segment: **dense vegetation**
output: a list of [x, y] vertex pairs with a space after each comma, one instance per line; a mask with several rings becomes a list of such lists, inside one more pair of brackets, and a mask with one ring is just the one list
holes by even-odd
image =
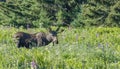
[[[119, 33], [120, 28], [118, 28], [120, 25], [120, 0], [0, 0], [0, 58], [1, 60], [0, 65], [0, 69], [32, 69], [32, 67], [36, 66], [40, 69], [120, 69], [120, 31]], [[46, 45], [48, 46], [38, 47], [32, 47], [32, 49], [21, 48], [17, 48], [13, 38], [13, 34], [19, 31], [22, 31], [30, 33], [34, 33], [42, 31], [46, 32], [46, 29], [42, 27], [47, 27], [49, 26], [53, 26], [51, 27], [55, 29], [59, 26], [63, 26], [61, 28], [65, 30], [63, 32], [58, 34], [59, 40], [59, 44], [52, 46], [52, 44]], [[33, 28], [25, 29], [27, 27], [31, 27]], [[69, 28], [63, 27], [65, 26], [69, 26]]]
[[26, 25], [30, 25], [33, 27], [46, 27], [49, 25], [70, 25], [75, 27], [92, 26], [120, 26], [119, 23], [120, 25], [120, 0], [4, 0], [7, 2], [0, 2], [0, 24], [2, 25], [15, 26], [17, 27], [22, 26], [26, 27]]
[[[65, 29], [62, 33], [58, 34], [59, 36], [59, 44], [54, 46], [51, 45], [53, 44], [46, 45], [48, 46], [38, 47], [34, 47], [31, 49], [22, 48], [18, 49], [13, 41], [12, 35], [16, 32], [19, 31], [32, 32], [47, 31], [43, 28], [44, 29], [39, 28], [26, 30], [21, 28], [20, 29], [12, 28], [6, 28], [1, 26], [0, 29], [0, 58], [1, 60], [0, 65], [0, 69], [31, 69], [29, 68], [33, 67], [33, 63], [37, 63], [36, 64], [39, 68], [40, 69], [119, 69], [120, 67], [120, 35], [119, 28], [101, 28], [103, 27], [97, 28], [89, 28], [73, 29], [69, 29], [63, 28]], [[54, 26], [53, 28], [55, 28]]]

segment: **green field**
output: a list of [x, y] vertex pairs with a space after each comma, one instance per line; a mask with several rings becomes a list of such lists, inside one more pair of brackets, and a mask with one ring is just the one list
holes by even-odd
[[72, 28], [73, 29], [64, 28], [62, 29], [66, 29], [63, 32], [58, 34], [59, 40], [59, 44], [54, 46], [51, 45], [53, 44], [50, 44], [46, 46], [40, 47], [33, 47], [32, 49], [20, 48], [18, 49], [14, 42], [12, 37], [14, 33], [15, 33], [18, 31], [22, 31], [30, 33], [40, 32], [41, 31], [45, 31], [46, 33], [46, 29], [42, 28], [38, 28], [26, 30], [21, 28], [19, 29], [12, 28], [6, 27], [0, 27], [0, 69], [32, 69], [32, 67], [33, 67], [31, 63], [35, 62], [38, 68], [39, 69], [120, 69], [120, 28], [115, 28], [117, 27], [111, 28], [100, 28], [102, 27], [96, 28], [80, 28], [76, 29]]

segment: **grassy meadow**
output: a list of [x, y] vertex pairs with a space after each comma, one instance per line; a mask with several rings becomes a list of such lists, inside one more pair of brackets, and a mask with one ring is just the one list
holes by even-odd
[[36, 47], [32, 47], [32, 49], [20, 48], [18, 49], [12, 38], [13, 34], [17, 32], [18, 31], [22, 31], [30, 33], [34, 33], [42, 31], [45, 31], [46, 33], [46, 29], [42, 28], [38, 28], [26, 30], [21, 28], [20, 29], [5, 27], [0, 27], [0, 69], [31, 69], [36, 66], [37, 68], [38, 69], [120, 69], [120, 28], [115, 28], [117, 27], [111, 28], [101, 28], [103, 27], [95, 28], [80, 28], [76, 29], [72, 28], [68, 29], [69, 28], [63, 28], [64, 30], [63, 32], [58, 34], [59, 40], [59, 44], [54, 46], [51, 45], [53, 44], [46, 45], [48, 46]]

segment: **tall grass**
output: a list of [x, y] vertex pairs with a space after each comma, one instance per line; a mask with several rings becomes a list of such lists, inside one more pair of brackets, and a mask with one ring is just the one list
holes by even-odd
[[53, 44], [46, 45], [48, 46], [38, 47], [33, 47], [32, 49], [20, 48], [18, 49], [13, 41], [13, 39], [12, 37], [14, 33], [18, 31], [22, 31], [32, 33], [42, 31], [47, 31], [44, 29], [39, 28], [26, 30], [21, 28], [20, 29], [10, 28], [1, 27], [0, 30], [0, 58], [1, 60], [0, 65], [0, 69], [33, 69], [31, 68], [36, 67], [39, 69], [120, 69], [120, 35], [119, 28], [84, 28], [74, 29], [70, 29], [62, 28], [65, 29], [63, 32], [58, 34], [59, 38], [59, 44], [54, 46], [51, 45]]

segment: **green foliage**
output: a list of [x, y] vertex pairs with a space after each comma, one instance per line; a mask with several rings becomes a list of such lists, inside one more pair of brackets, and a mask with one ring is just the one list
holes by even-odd
[[119, 6], [120, 2], [119, 0], [61, 0], [25, 0], [26, 1], [19, 0], [9, 0], [5, 2], [0, 2], [0, 25], [14, 26], [18, 27], [21, 26], [26, 27], [29, 25], [32, 27], [47, 27], [51, 25], [70, 25], [74, 27], [94, 26], [106, 26], [113, 27], [120, 26], [120, 10]]
[[1, 11], [0, 15], [4, 17], [0, 17], [0, 24], [2, 25], [15, 26], [19, 27], [20, 26], [26, 27], [27, 24], [28, 26], [28, 24], [34, 27], [34, 26], [37, 27], [45, 27], [49, 25], [67, 23], [69, 24], [74, 18], [76, 15], [73, 14], [78, 11], [79, 11], [79, 3], [83, 2], [81, 1], [78, 2], [77, 0], [76, 1], [72, 0], [68, 1], [59, 1], [53, 0], [49, 1], [43, 0], [45, 1], [41, 0], [24, 0], [26, 1], [18, 0], [10, 0], [6, 2], [1, 2], [0, 4], [1, 8], [0, 6], [0, 13]]
[[[2, 22], [1, 22], [3, 26], [4, 24], [7, 25], [19, 26], [17, 27], [21, 26], [25, 26], [24, 27], [28, 24], [32, 25], [30, 26], [35, 26], [37, 27], [42, 26], [43, 23], [48, 23], [49, 21], [47, 20], [49, 20], [48, 16], [46, 16], [47, 14], [45, 10], [42, 10], [44, 9], [40, 7], [43, 5], [38, 2], [34, 0], [21, 1], [21, 0], [16, 1], [10, 0], [11, 1], [1, 4], [1, 8], [0, 9], [2, 10], [1, 13], [2, 11], [1, 15], [5, 16], [0, 18]], [[4, 20], [5, 19], [7, 20]]]
[[84, 19], [81, 20], [83, 21], [85, 25], [96, 26], [110, 26], [108, 27], [120, 26], [119, 23], [119, 18], [120, 12], [118, 11], [119, 9], [119, 5], [120, 1], [118, 0], [93, 0], [89, 1], [87, 4], [83, 4], [82, 7], [82, 13], [81, 13], [84, 18]]
[[91, 68], [92, 69], [119, 69], [120, 67], [120, 53], [119, 55], [120, 49], [120, 33], [119, 31], [120, 29], [115, 27], [113, 28], [101, 28], [103, 27], [95, 28], [89, 28], [71, 29], [66, 29], [65, 27], [63, 32], [58, 34], [59, 38], [59, 44], [54, 46], [51, 45], [53, 44], [46, 45], [48, 46], [38, 47], [33, 47], [32, 49], [20, 48], [18, 49], [15, 44], [12, 37], [15, 32], [19, 31], [23, 31], [31, 33], [42, 31], [45, 31], [45, 29], [39, 28], [26, 30], [21, 28], [17, 29], [9, 27], [5, 27], [1, 26], [0, 29], [0, 60], [1, 58], [0, 67], [2, 69], [21, 69], [21, 68], [25, 69], [29, 69], [33, 66], [32, 65], [31, 63], [35, 62], [39, 68], [40, 69], [50, 69], [48, 68], [55, 69], [83, 69], [83, 68], [87, 69]]
[[[83, 17], [81, 13], [78, 13], [76, 19], [74, 19], [74, 20], [71, 24], [72, 26], [77, 27], [82, 27], [86, 26], [83, 21]], [[88, 25], [87, 24], [87, 26], [88, 26]]]

